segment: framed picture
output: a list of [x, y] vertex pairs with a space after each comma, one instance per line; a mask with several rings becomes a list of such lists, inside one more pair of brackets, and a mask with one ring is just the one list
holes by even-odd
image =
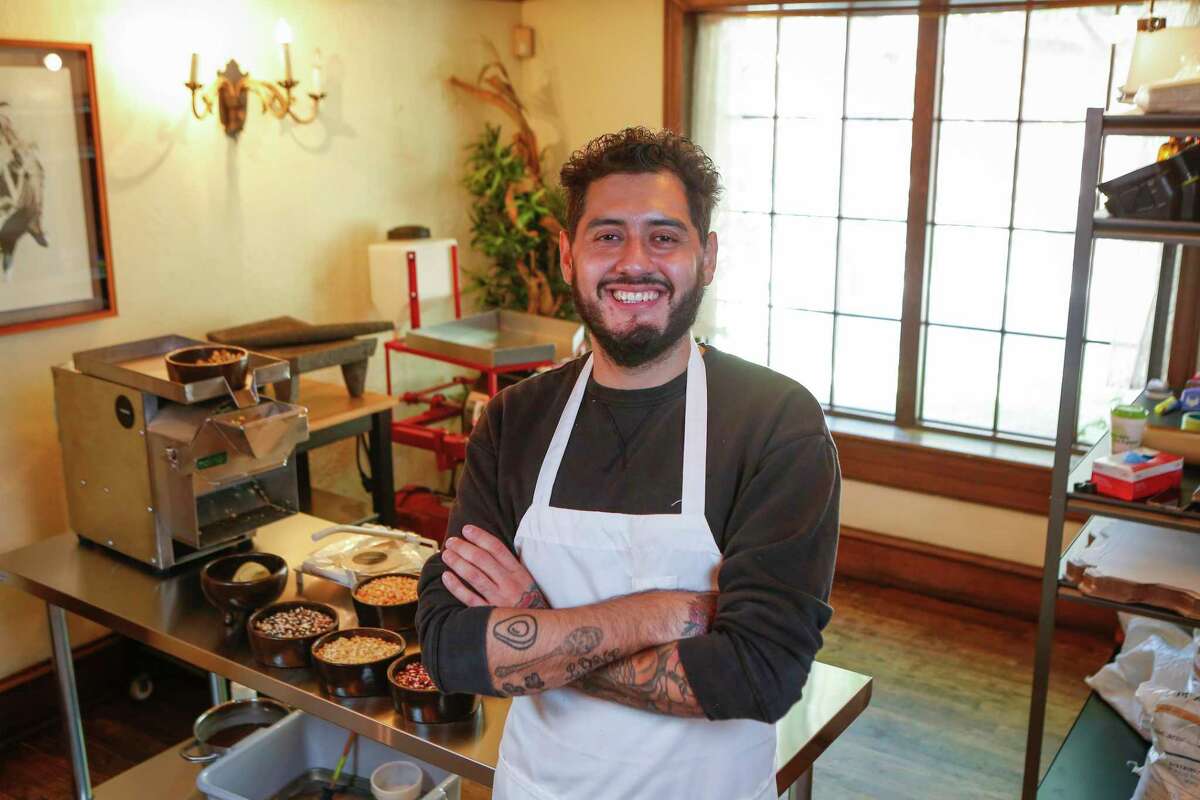
[[100, 129], [91, 46], [87, 44], [0, 40], [0, 334], [85, 321], [117, 314], [108, 223]]

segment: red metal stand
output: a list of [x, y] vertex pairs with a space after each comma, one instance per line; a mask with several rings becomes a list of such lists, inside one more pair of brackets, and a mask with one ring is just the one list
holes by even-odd
[[[467, 436], [447, 431], [433, 425], [462, 415], [463, 404], [452, 401], [441, 390], [457, 386], [471, 386], [476, 380], [461, 375], [448, 382], [416, 391], [404, 392], [399, 398], [407, 404], [424, 404], [429, 407], [421, 414], [392, 422], [392, 439], [394, 443], [425, 449], [435, 453], [438, 470], [451, 469], [465, 460]], [[499, 376], [507, 373], [531, 371], [553, 363], [549, 360], [500, 366], [490, 366], [410, 347], [398, 338], [383, 344], [388, 394], [392, 394], [391, 355], [397, 353], [427, 358], [474, 370], [486, 376], [487, 394], [492, 398], [499, 390]], [[413, 329], [420, 328], [419, 297], [417, 285], [416, 252], [409, 251], [406, 258], [409, 283], [410, 321]], [[456, 319], [461, 319], [461, 305], [458, 269], [457, 246], [451, 246], [452, 287]]]

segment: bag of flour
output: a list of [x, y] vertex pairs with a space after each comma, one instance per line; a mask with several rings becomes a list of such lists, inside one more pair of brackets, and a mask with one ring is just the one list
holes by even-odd
[[1139, 771], [1140, 777], [1132, 800], [1200, 800], [1200, 694], [1143, 686], [1137, 690], [1137, 698], [1147, 715], [1152, 736], [1152, 743], [1145, 763]]

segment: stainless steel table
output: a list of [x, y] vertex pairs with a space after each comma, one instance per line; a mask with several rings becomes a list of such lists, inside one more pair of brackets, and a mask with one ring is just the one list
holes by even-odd
[[[485, 697], [481, 711], [471, 722], [441, 726], [416, 725], [396, 714], [388, 698], [334, 699], [321, 694], [312, 671], [266, 668], [253, 661], [242, 631], [225, 629], [220, 614], [205, 601], [199, 586], [199, 567], [188, 565], [165, 579], [66, 533], [0, 555], [0, 580], [47, 601], [53, 653], [79, 799], [135, 797], [148, 786], [171, 787], [171, 797], [191, 797], [181, 789], [190, 785], [197, 769], [168, 751], [91, 790], [64, 610], [97, 622], [123, 635], [429, 763], [490, 786], [509, 701]], [[778, 724], [777, 778], [780, 791], [807, 798], [811, 787], [811, 764], [867, 706], [871, 691], [871, 678], [819, 663], [815, 664], [802, 700]], [[302, 513], [259, 530], [254, 547], [281, 555], [295, 568], [315, 546], [308, 537], [329, 523]], [[292, 577], [283, 599], [299, 595], [335, 605], [345, 628], [356, 622], [347, 590], [338, 584], [304, 575], [300, 594]]]

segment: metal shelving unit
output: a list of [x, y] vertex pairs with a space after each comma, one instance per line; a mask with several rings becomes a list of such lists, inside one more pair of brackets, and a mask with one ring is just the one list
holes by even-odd
[[[1091, 696], [1055, 758], [1040, 789], [1038, 784], [1055, 619], [1055, 602], [1060, 598], [1163, 619], [1184, 625], [1200, 627], [1200, 621], [1138, 604], [1117, 603], [1088, 596], [1060, 580], [1063, 558], [1063, 526], [1068, 510], [1200, 533], [1200, 514], [1129, 502], [1073, 491], [1072, 487], [1090, 477], [1092, 461], [1110, 451], [1107, 436], [1072, 468], [1071, 462], [1079, 400], [1088, 290], [1094, 239], [1128, 239], [1189, 246], [1200, 245], [1200, 223], [1118, 219], [1096, 214], [1096, 199], [1104, 137], [1111, 135], [1183, 136], [1200, 134], [1200, 115], [1106, 115], [1101, 108], [1087, 110], [1075, 243], [1049, 518], [1043, 564], [1043, 577], [1022, 796], [1023, 800], [1063, 798], [1128, 800], [1132, 790], [1125, 761], [1144, 759], [1147, 744], [1096, 696]], [[1189, 494], [1200, 482], [1200, 470], [1187, 468], [1182, 491]], [[1114, 756], [1113, 741], [1120, 741], [1120, 757]]]

